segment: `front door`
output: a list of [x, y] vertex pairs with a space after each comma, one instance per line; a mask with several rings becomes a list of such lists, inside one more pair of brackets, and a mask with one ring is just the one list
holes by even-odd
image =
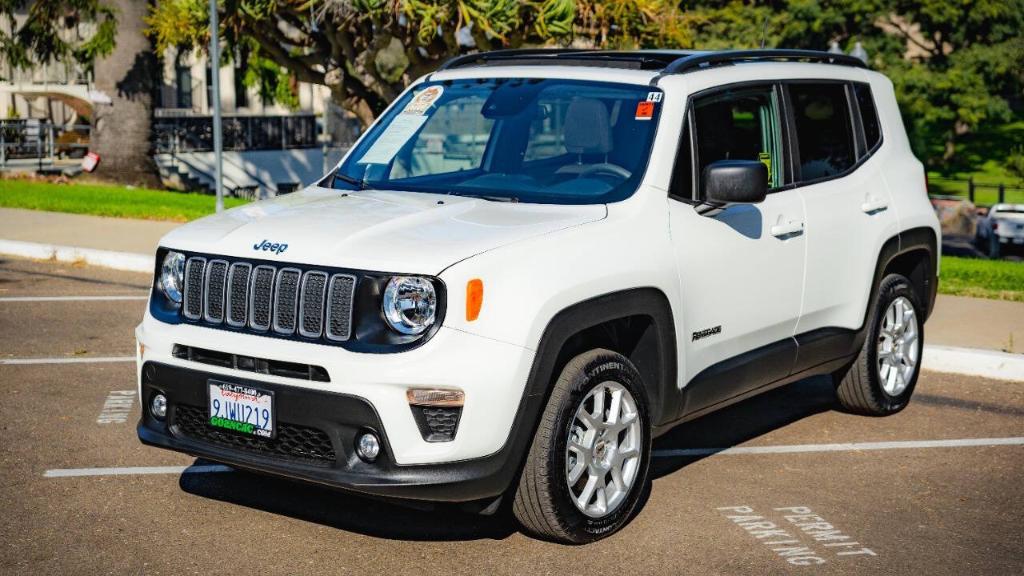
[[[761, 86], [746, 86], [697, 95], [691, 103], [669, 203], [670, 228], [681, 287], [685, 333], [680, 335], [681, 378], [688, 388], [685, 410], [690, 413], [789, 375], [795, 359], [794, 333], [800, 315], [805, 260], [804, 209], [800, 192], [783, 188], [790, 177], [785, 164], [780, 87], [768, 84]], [[761, 160], [768, 167], [771, 190], [764, 202], [713, 209], [702, 203], [701, 172], [712, 162], [727, 159]]]

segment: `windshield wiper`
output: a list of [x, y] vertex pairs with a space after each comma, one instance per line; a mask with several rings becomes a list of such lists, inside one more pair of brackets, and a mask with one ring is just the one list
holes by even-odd
[[518, 203], [519, 201], [518, 197], [485, 195], [481, 194], [465, 193], [459, 193], [449, 192], [449, 195], [476, 198], [492, 202], [503, 202]]
[[372, 190], [373, 188], [366, 183], [365, 180], [359, 179], [354, 178], [346, 175], [339, 172], [334, 173], [334, 178], [342, 181], [357, 188], [357, 190]]

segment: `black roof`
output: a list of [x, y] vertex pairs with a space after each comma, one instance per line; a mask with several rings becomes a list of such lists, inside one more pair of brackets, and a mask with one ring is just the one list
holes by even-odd
[[707, 51], [663, 50], [613, 51], [582, 49], [512, 49], [461, 55], [447, 61], [438, 70], [447, 70], [475, 66], [550, 65], [601, 67], [659, 71], [659, 75], [680, 74], [716, 66], [748, 62], [780, 61], [793, 62], [814, 62], [866, 68], [866, 64], [859, 59], [849, 55], [809, 50], [761, 49]]

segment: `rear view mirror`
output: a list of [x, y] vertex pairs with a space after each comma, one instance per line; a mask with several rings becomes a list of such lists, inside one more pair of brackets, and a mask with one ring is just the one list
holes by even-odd
[[762, 162], [754, 160], [720, 160], [705, 167], [702, 174], [703, 192], [703, 197], [707, 202], [718, 203], [759, 203], [765, 199], [768, 188], [768, 174], [767, 167]]

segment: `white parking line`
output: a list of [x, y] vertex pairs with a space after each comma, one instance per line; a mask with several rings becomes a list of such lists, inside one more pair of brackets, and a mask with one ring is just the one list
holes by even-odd
[[686, 457], [716, 455], [784, 454], [799, 453], [862, 451], [962, 447], [1008, 446], [1024, 445], [1024, 437], [1007, 437], [1005, 438], [982, 438], [934, 440], [817, 444], [734, 447], [728, 448], [699, 448], [654, 450], [652, 454], [656, 457]]
[[99, 363], [136, 362], [136, 356], [122, 356], [120, 357], [87, 357], [55, 358], [16, 358], [0, 359], [0, 365], [35, 365], [58, 364]]
[[89, 468], [65, 469], [56, 469], [46, 470], [43, 476], [47, 478], [80, 477], [87, 476], [149, 475], [170, 474], [193, 474], [230, 472], [234, 469], [224, 465], [214, 464], [212, 465], [171, 466], [129, 467]]
[[[717, 454], [728, 455], [755, 454], [777, 454], [819, 452], [864, 451], [898, 449], [957, 447], [1011, 446], [1024, 445], [1024, 437], [1010, 437], [1006, 438], [981, 438], [923, 441], [903, 441], [858, 443], [790, 445], [720, 448], [705, 448], [654, 450], [653, 457], [673, 457], [704, 456]], [[87, 468], [67, 469], [51, 469], [44, 472], [43, 476], [49, 478], [100, 476], [220, 473], [234, 470], [226, 465], [213, 464], [209, 465], [142, 467]]]
[[113, 295], [109, 296], [31, 296], [9, 297], [0, 297], [0, 303], [5, 302], [68, 302], [91, 301], [144, 301], [148, 299], [148, 296], [127, 295]]

